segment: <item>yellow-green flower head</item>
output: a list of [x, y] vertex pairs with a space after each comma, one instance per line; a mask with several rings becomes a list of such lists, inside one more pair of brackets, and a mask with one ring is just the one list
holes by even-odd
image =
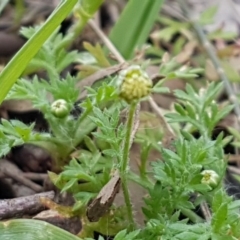
[[149, 95], [152, 87], [152, 82], [147, 73], [143, 71], [140, 67], [141, 66], [134, 65], [120, 72], [117, 83], [119, 87], [119, 93], [120, 97], [124, 99], [126, 102], [131, 103], [132, 101], [136, 101], [141, 99]]

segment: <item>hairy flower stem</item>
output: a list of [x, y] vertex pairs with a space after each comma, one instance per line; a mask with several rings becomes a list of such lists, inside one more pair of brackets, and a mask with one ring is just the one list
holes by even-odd
[[135, 221], [134, 221], [132, 205], [128, 188], [127, 181], [127, 176], [129, 164], [129, 153], [131, 145], [131, 137], [134, 119], [134, 116], [137, 104], [138, 103], [134, 102], [130, 104], [130, 107], [127, 122], [127, 130], [124, 143], [123, 150], [123, 154], [120, 169], [120, 173], [122, 184], [123, 193], [127, 210], [127, 213], [130, 226], [129, 225], [129, 230], [134, 230], [135, 226]]

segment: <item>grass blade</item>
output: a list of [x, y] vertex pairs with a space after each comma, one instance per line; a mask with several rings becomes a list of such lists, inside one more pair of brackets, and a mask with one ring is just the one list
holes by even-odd
[[110, 39], [125, 59], [129, 59], [133, 56], [135, 48], [144, 44], [147, 39], [162, 5], [164, 2], [164, 0], [148, 0], [142, 1], [136, 0], [132, 0], [127, 2], [128, 3], [120, 17], [120, 18], [112, 30], [109, 37]]
[[7, 4], [8, 4], [9, 0], [1, 0], [0, 5], [0, 15], [1, 13]]
[[12, 59], [3, 70], [0, 75], [0, 105], [2, 102], [11, 88], [18, 78], [22, 73], [30, 61], [35, 55], [43, 44], [53, 32], [70, 12], [73, 8], [77, 2], [77, 0], [66, 0], [62, 2], [51, 15], [45, 23], [33, 37], [28, 40], [28, 41], [21, 49]]
[[14, 219], [16, 220], [11, 220], [4, 222], [0, 222], [0, 233], [1, 239], [22, 240], [33, 240], [31, 239], [40, 240], [44, 239], [65, 240], [81, 240], [81, 239], [74, 235], [64, 230], [46, 222], [38, 220], [28, 219]]

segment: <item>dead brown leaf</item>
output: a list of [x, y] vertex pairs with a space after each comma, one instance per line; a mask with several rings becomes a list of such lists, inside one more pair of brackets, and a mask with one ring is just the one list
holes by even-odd
[[90, 204], [87, 209], [87, 216], [89, 220], [89, 221], [94, 222], [98, 221], [100, 217], [101, 217], [108, 211], [120, 189], [120, 186], [121, 182], [120, 177], [118, 171], [115, 171], [114, 175], [113, 176], [109, 182], [104, 186], [98, 195]]

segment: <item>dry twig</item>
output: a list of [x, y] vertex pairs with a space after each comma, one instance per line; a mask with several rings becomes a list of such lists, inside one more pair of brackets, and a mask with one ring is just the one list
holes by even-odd
[[17, 217], [25, 215], [30, 215], [35, 214], [43, 210], [44, 210], [45, 206], [41, 203], [40, 199], [42, 198], [46, 198], [53, 199], [54, 197], [54, 192], [52, 191], [48, 191], [50, 192], [46, 192], [29, 196], [21, 197], [13, 199], [5, 200], [1, 200], [0, 203], [0, 220], [7, 219], [15, 217]]
[[39, 185], [24, 177], [23, 172], [10, 162], [4, 159], [1, 159], [0, 164], [0, 173], [1, 177], [6, 176], [4, 177], [8, 177], [20, 183], [25, 186], [29, 187], [31, 189], [36, 192], [42, 192], [43, 190], [43, 188]]

